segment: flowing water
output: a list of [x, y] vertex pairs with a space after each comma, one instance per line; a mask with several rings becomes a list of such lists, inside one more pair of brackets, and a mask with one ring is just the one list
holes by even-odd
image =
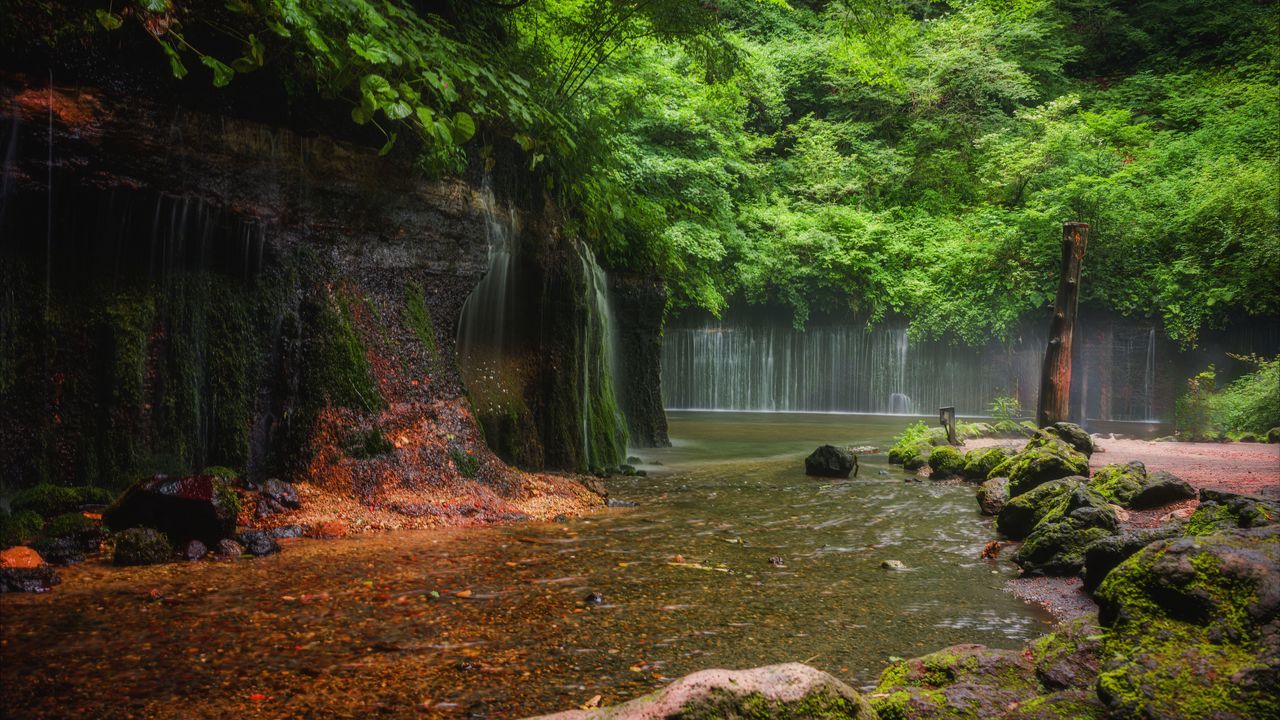
[[[929, 414], [944, 406], [954, 406], [963, 415], [984, 415], [995, 396], [1016, 396], [1025, 408], [1034, 408], [1047, 336], [1037, 324], [1010, 341], [977, 348], [943, 342], [911, 342], [905, 328], [886, 325], [868, 329], [861, 323], [814, 323], [801, 332], [784, 319], [744, 313], [726, 320], [686, 318], [671, 323], [663, 332], [662, 389], [667, 408], [723, 410]], [[1072, 403], [1073, 414], [1091, 419], [1126, 421], [1155, 421], [1163, 414], [1157, 376], [1171, 372], [1157, 363], [1157, 336], [1151, 325], [1081, 322], [1083, 329], [1077, 330]]]
[[[972, 487], [913, 481], [878, 456], [864, 456], [857, 479], [824, 481], [802, 475], [802, 456], [819, 442], [884, 445], [907, 419], [862, 416], [672, 412], [673, 448], [641, 452], [653, 476], [610, 480], [612, 493], [640, 505], [559, 523], [361, 536], [340, 541], [295, 541], [280, 555], [264, 559], [116, 570], [99, 560], [65, 571], [63, 585], [46, 596], [2, 597], [3, 707], [24, 709], [23, 717], [415, 717], [512, 717], [573, 707], [600, 693], [606, 703], [627, 699], [694, 670], [803, 660], [859, 686], [871, 682], [892, 656], [910, 656], [964, 641], [1011, 648], [1042, 632], [1048, 617], [1002, 590], [1012, 566], [977, 558], [992, 529], [976, 511]], [[882, 561], [904, 562], [907, 571], [883, 570]], [[584, 601], [594, 591], [604, 603]]]

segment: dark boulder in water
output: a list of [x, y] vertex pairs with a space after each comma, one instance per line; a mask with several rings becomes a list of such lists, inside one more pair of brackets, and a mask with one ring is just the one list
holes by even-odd
[[239, 534], [236, 539], [246, 552], [255, 556], [263, 556], [280, 552], [280, 546], [273, 537], [263, 530], [247, 530]]
[[190, 540], [196, 539], [210, 546], [216, 545], [220, 539], [233, 535], [240, 504], [238, 495], [225, 481], [213, 476], [170, 477], [158, 475], [131, 486], [102, 516], [107, 528], [117, 531], [138, 527], [154, 528], [163, 532], [172, 540], [183, 545]]
[[821, 445], [805, 459], [805, 470], [807, 475], [823, 477], [846, 478], [857, 474], [858, 463], [855, 455], [849, 451], [830, 445]]

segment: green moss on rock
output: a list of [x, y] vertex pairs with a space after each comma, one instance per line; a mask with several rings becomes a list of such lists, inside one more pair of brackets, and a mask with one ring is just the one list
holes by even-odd
[[1098, 693], [1114, 716], [1199, 719], [1280, 717], [1280, 694], [1275, 693], [1280, 665], [1280, 649], [1274, 641], [1280, 600], [1274, 592], [1275, 578], [1280, 575], [1280, 526], [1236, 531], [1209, 536], [1156, 541], [1109, 572], [1098, 591], [1101, 621], [1109, 628], [1104, 644], [1104, 657], [1109, 658], [1097, 683]]
[[1085, 478], [1071, 477], [1046, 482], [1029, 491], [1007, 500], [998, 515], [996, 524], [997, 530], [1010, 539], [1020, 540], [1024, 538], [1043, 520], [1051, 515], [1061, 515], [1072, 493], [1084, 486]]
[[26, 544], [41, 532], [44, 522], [39, 514], [30, 510], [20, 510], [11, 514], [7, 512], [0, 511], [0, 547], [7, 547]]
[[1114, 504], [1124, 507], [1129, 507], [1133, 499], [1144, 488], [1147, 478], [1146, 468], [1142, 463], [1134, 461], [1125, 465], [1109, 464], [1098, 470], [1089, 481], [1089, 486]]
[[1057, 438], [1043, 433], [1028, 443], [1025, 449], [1011, 457], [992, 470], [991, 476], [1008, 477], [1010, 481], [1009, 490], [1011, 497], [1015, 497], [1045, 482], [1071, 476], [1089, 476], [1088, 458]]
[[993, 470], [1008, 458], [1008, 453], [1002, 448], [995, 447], [989, 448], [972, 450], [966, 453], [962, 474], [965, 478], [973, 480], [984, 481], [990, 477]]
[[957, 476], [962, 473], [965, 465], [965, 457], [952, 446], [939, 446], [933, 448], [927, 459], [933, 476], [937, 478]]
[[113, 564], [120, 566], [160, 564], [172, 560], [173, 548], [165, 534], [150, 528], [129, 528], [113, 536]]

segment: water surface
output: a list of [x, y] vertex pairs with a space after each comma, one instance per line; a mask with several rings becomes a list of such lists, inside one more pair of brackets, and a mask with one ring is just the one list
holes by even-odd
[[[302, 541], [267, 559], [123, 569], [94, 562], [64, 572], [64, 584], [49, 595], [2, 598], [3, 707], [24, 717], [366, 717], [512, 717], [573, 707], [600, 693], [606, 702], [621, 701], [697, 669], [803, 660], [859, 686], [871, 682], [892, 656], [910, 656], [964, 641], [1011, 648], [1040, 633], [1049, 618], [1001, 590], [1013, 567], [977, 559], [992, 530], [976, 511], [971, 487], [911, 481], [879, 456], [864, 457], [859, 478], [840, 482], [803, 476], [802, 456], [818, 442], [884, 445], [908, 420], [870, 416], [671, 413], [674, 448], [638, 452], [654, 476], [610, 480], [613, 494], [641, 504], [565, 523], [371, 535], [336, 541]], [[889, 558], [906, 564], [905, 573], [880, 568]], [[584, 601], [594, 591], [604, 603]]]

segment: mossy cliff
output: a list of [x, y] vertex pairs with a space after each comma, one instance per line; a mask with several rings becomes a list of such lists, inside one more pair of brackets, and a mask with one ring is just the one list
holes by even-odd
[[[484, 449], [458, 369], [454, 332], [464, 301], [486, 270], [488, 244], [475, 181], [422, 179], [399, 157], [378, 158], [376, 149], [288, 128], [182, 109], [164, 100], [92, 88], [31, 86], [24, 78], [7, 78], [0, 87], [4, 115], [17, 126], [13, 171], [23, 179], [6, 203], [0, 234], [0, 339], [0, 486], [21, 487], [42, 483], [118, 487], [155, 472], [193, 473], [208, 465], [228, 466], [254, 480], [274, 475], [341, 480], [364, 492], [394, 474], [436, 465], [451, 469], [450, 452]], [[545, 445], [580, 444], [584, 412], [602, 412], [575, 401], [561, 406], [557, 384], [541, 383], [529, 397], [542, 423], [580, 429], [573, 438], [544, 433]], [[531, 249], [559, 246], [554, 209], [526, 200], [537, 230]], [[567, 365], [576, 361], [583, 341], [577, 328], [567, 326], [544, 341]], [[412, 445], [414, 462], [391, 473], [370, 456], [389, 457]], [[565, 454], [548, 453], [537, 465], [585, 467], [572, 448]], [[485, 460], [477, 476], [491, 481], [506, 471], [497, 460]], [[52, 133], [56, 161], [49, 184], [47, 133]]]

